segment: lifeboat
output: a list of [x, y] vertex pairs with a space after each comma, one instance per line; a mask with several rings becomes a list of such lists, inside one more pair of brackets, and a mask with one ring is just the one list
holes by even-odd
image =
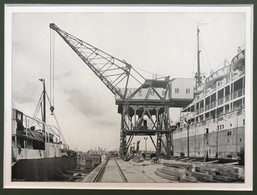
[[237, 71], [235, 70], [243, 71], [245, 68], [245, 50], [242, 51], [236, 56], [232, 59], [231, 64], [232, 71]]

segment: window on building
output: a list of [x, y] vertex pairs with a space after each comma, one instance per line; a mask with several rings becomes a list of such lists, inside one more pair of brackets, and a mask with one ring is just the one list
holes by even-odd
[[190, 93], [190, 88], [187, 88], [186, 91], [186, 93]]
[[175, 93], [179, 93], [179, 88], [175, 88]]

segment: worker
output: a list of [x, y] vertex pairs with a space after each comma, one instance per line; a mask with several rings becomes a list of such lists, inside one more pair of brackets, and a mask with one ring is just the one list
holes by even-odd
[[139, 146], [140, 140], [138, 140], [137, 143], [137, 150], [136, 150], [138, 154], [139, 150]]

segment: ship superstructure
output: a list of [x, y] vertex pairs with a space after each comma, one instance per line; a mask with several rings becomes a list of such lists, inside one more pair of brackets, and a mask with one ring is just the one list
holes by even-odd
[[12, 119], [13, 123], [12, 134], [12, 157], [14, 165], [18, 160], [23, 159], [37, 159], [42, 158], [61, 157], [61, 149], [64, 149], [64, 146], [61, 141], [59, 133], [55, 127], [46, 124], [42, 121], [38, 119], [34, 119], [31, 117], [16, 109], [12, 110], [13, 115]]
[[177, 130], [173, 134], [173, 152], [174, 156], [185, 156], [199, 158], [205, 158], [243, 160], [244, 155], [245, 107], [245, 50], [239, 49], [238, 54], [232, 59], [230, 64], [214, 72], [207, 78], [206, 78], [204, 83], [195, 88], [195, 97], [192, 103], [182, 109], [180, 120], [177, 126]]

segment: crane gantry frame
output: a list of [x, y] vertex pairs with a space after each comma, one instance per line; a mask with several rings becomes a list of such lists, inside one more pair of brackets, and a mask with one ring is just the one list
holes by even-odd
[[[121, 114], [120, 143], [120, 155], [123, 157], [127, 155], [128, 149], [132, 141], [134, 136], [149, 135], [156, 149], [156, 154], [158, 157], [161, 153], [161, 148], [163, 145], [167, 157], [171, 158], [171, 139], [172, 133], [175, 129], [170, 126], [169, 108], [173, 105], [171, 99], [169, 98], [171, 93], [171, 81], [169, 77], [167, 77], [163, 80], [153, 80], [146, 79], [135, 69], [130, 64], [111, 55], [72, 35], [64, 31], [52, 22], [49, 27], [60, 35], [60, 36], [74, 51], [116, 97], [116, 105], [118, 105], [118, 113]], [[132, 82], [139, 84], [138, 88], [131, 89], [129, 85]], [[155, 144], [152, 136], [157, 135], [157, 143]], [[165, 135], [166, 143], [163, 139], [163, 135]], [[150, 124], [146, 124], [148, 120]]]

